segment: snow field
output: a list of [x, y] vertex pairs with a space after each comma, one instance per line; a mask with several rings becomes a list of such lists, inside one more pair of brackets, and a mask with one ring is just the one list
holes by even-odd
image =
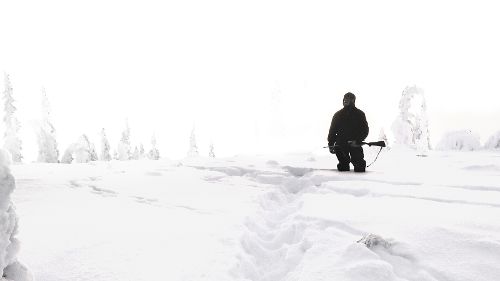
[[[157, 161], [95, 162], [69, 165], [41, 164], [16, 165], [12, 169], [19, 185], [13, 197], [21, 220], [20, 239], [23, 243], [20, 256], [40, 280], [242, 280], [249, 281], [312, 280], [425, 280], [495, 280], [500, 278], [500, 223], [500, 155], [490, 152], [429, 152], [427, 157], [416, 157], [413, 151], [394, 148], [383, 152], [377, 162], [364, 175], [352, 172], [340, 173], [335, 170], [336, 160], [332, 155], [293, 154], [277, 156], [241, 156], [225, 159], [190, 158], [179, 162], [164, 160]], [[377, 149], [365, 149], [368, 163], [374, 158]]]

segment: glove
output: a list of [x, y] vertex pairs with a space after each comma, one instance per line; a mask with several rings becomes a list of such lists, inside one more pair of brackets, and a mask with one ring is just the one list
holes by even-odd
[[335, 149], [333, 145], [330, 145], [329, 148], [329, 150], [331, 154], [335, 154]]
[[351, 140], [353, 141], [348, 141], [348, 144], [352, 147], [359, 147], [361, 146], [360, 142], [359, 142], [355, 140]]

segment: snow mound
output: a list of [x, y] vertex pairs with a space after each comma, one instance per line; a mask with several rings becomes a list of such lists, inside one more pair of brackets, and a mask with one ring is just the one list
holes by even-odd
[[11, 173], [8, 165], [10, 164], [10, 156], [4, 150], [0, 150], [0, 273], [2, 278], [0, 280], [25, 281], [31, 281], [32, 278], [26, 267], [17, 261], [17, 255], [20, 246], [18, 240], [14, 237], [17, 233], [18, 218], [15, 212], [15, 209], [10, 199], [10, 196], [15, 187], [15, 180]]
[[468, 130], [460, 130], [458, 131], [454, 131], [446, 133], [437, 145], [436, 148], [438, 150], [453, 150], [470, 151], [474, 151], [480, 149], [480, 144], [479, 135]]
[[283, 169], [287, 170], [289, 173], [296, 177], [302, 177], [308, 173], [312, 172], [314, 170], [310, 168], [297, 167], [285, 166], [283, 166]]

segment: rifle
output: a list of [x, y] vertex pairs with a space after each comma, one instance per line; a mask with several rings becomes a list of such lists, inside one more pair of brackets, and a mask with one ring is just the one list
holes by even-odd
[[[380, 149], [372, 163], [366, 166], [369, 167], [377, 160], [380, 153], [385, 146], [386, 148], [386, 144], [384, 141], [368, 142], [362, 142], [359, 144], [357, 144], [357, 143], [353, 145], [352, 141], [348, 141], [348, 144], [354, 147], [359, 147], [363, 145], [374, 146], [379, 146], [380, 148]], [[328, 148], [337, 146], [339, 145], [335, 145], [333, 146], [327, 146], [322, 148]]]
[[[387, 146], [386, 145], [384, 141], [378, 141], [374, 142], [361, 142], [359, 145], [357, 144], [353, 146], [358, 146], [367, 145], [371, 147], [372, 146], [378, 146], [382, 148]], [[333, 146], [326, 146], [322, 148], [327, 148], [334, 147], [335, 145]], [[352, 143], [350, 142], [347, 143], [350, 145], [352, 145]]]

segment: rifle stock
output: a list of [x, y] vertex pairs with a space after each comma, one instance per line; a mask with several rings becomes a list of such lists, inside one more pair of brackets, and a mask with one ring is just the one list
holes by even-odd
[[366, 145], [370, 146], [374, 145], [372, 146], [386, 147], [386, 145], [384, 141], [378, 141], [376, 142], [362, 142], [362, 144], [366, 144]]

